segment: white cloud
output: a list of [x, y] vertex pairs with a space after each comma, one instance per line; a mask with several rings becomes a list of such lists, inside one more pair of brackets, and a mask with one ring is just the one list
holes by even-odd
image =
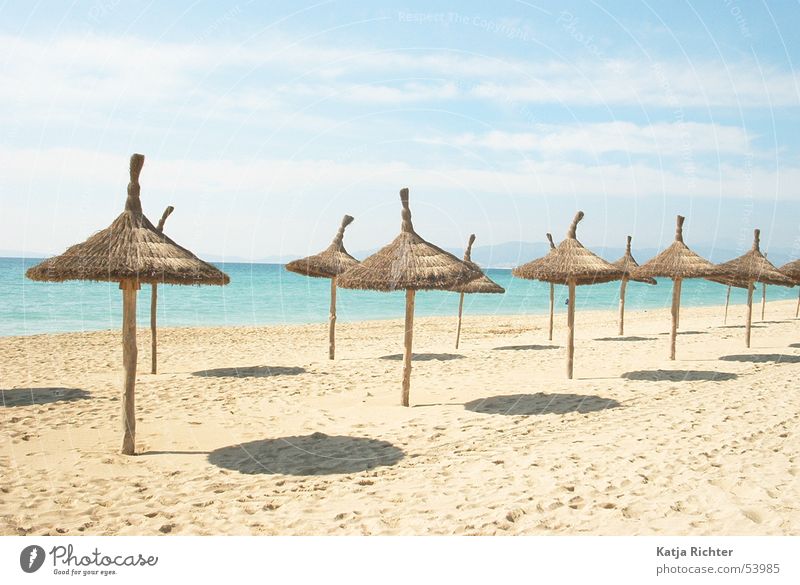
[[761, 68], [749, 61], [725, 64], [710, 62], [683, 63], [636, 60], [576, 61], [502, 59], [448, 50], [422, 49], [376, 50], [372, 48], [338, 48], [280, 37], [261, 44], [163, 42], [131, 37], [61, 37], [48, 42], [0, 35], [0, 54], [6, 56], [0, 70], [0, 115], [11, 121], [22, 119], [69, 120], [79, 116], [102, 116], [142, 104], [167, 111], [189, 104], [199, 113], [211, 106], [235, 114], [244, 109], [261, 107], [256, 95], [275, 108], [279, 88], [288, 112], [297, 108], [296, 97], [308, 96], [310, 91], [344, 101], [378, 105], [447, 100], [480, 100], [498, 103], [554, 103], [569, 106], [615, 104], [630, 104], [671, 108], [727, 106], [800, 106], [796, 73], [771, 67]]
[[445, 136], [435, 140], [420, 138], [420, 142], [431, 142], [469, 148], [481, 148], [499, 151], [535, 152], [552, 155], [559, 155], [580, 152], [596, 155], [613, 152], [670, 157], [679, 156], [689, 156], [693, 153], [744, 154], [750, 152], [750, 138], [741, 127], [689, 122], [683, 123], [659, 123], [648, 125], [640, 125], [616, 120], [615, 122], [560, 126], [552, 125], [539, 125], [536, 132], [515, 132], [493, 131], [481, 134], [465, 133], [450, 137]]
[[[159, 193], [258, 194], [266, 198], [323, 189], [346, 189], [356, 183], [371, 191], [409, 183], [417, 188], [458, 190], [465, 188], [478, 193], [504, 193], [522, 196], [589, 195], [633, 198], [681, 194], [702, 197], [732, 197], [782, 199], [800, 198], [800, 168], [786, 167], [778, 169], [724, 165], [717, 167], [696, 167], [692, 175], [644, 164], [620, 165], [615, 164], [589, 165], [566, 161], [526, 161], [505, 169], [476, 168], [455, 165], [417, 166], [400, 160], [371, 163], [323, 159], [183, 160], [149, 158], [141, 182]], [[55, 185], [64, 195], [83, 192], [87, 189], [103, 193], [124, 192], [128, 155], [60, 148], [39, 150], [0, 148], [0, 188], [8, 194], [20, 186], [42, 187]]]
[[666, 62], [648, 62], [644, 60], [615, 60], [600, 63], [579, 61], [544, 70], [532, 70], [530, 75], [514, 82], [503, 82], [488, 80], [478, 83], [471, 92], [474, 97], [495, 101], [537, 103], [558, 103], [568, 105], [612, 105], [616, 104], [664, 107], [673, 109], [687, 107], [717, 107], [800, 106], [797, 73], [771, 68], [762, 68], [752, 62], [722, 63], [700, 61], [684, 63]]

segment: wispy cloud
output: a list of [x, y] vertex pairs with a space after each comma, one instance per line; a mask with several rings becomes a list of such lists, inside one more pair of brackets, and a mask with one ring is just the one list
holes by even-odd
[[[402, 160], [390, 160], [376, 163], [322, 159], [287, 159], [265, 158], [246, 160], [231, 159], [195, 160], [148, 158], [148, 171], [143, 181], [160, 193], [255, 194], [267, 199], [307, 191], [349, 189], [356, 185], [367, 192], [407, 183], [426, 189], [508, 194], [533, 197], [563, 195], [631, 197], [666, 196], [687, 192], [687, 185], [692, 182], [692, 196], [779, 199], [800, 198], [800, 168], [786, 167], [777, 170], [761, 167], [749, 168], [727, 164], [720, 166], [698, 167], [692, 176], [667, 168], [642, 164], [584, 164], [568, 161], [524, 161], [507, 168], [483, 168], [450, 164], [414, 165]], [[11, 192], [13, 187], [28, 186], [38, 189], [57, 186], [62, 193], [82, 193], [88, 188], [98, 192], [113, 191], [123, 182], [128, 155], [77, 149], [6, 149], [0, 149], [0, 186]]]
[[189, 101], [200, 111], [208, 102], [232, 110], [261, 106], [251, 100], [255, 91], [266, 87], [279, 91], [259, 93], [268, 101], [284, 95], [284, 108], [296, 107], [296, 98], [322, 95], [348, 102], [381, 105], [446, 100], [561, 104], [565, 106], [631, 104], [647, 107], [708, 107], [799, 106], [797, 73], [746, 61], [721, 65], [714, 62], [681, 63], [620, 59], [601, 62], [554, 60], [521, 61], [451, 50], [413, 49], [337, 48], [280, 37], [266, 44], [211, 43], [198, 44], [146, 40], [133, 37], [63, 37], [47, 42], [0, 35], [0, 53], [6, 57], [0, 71], [0, 100], [7, 119], [12, 106], [16, 117], [67, 119], [77, 111], [89, 114], [98, 109], [106, 113], [143, 103], [162, 109]]
[[434, 139], [423, 137], [419, 141], [469, 148], [475, 148], [505, 151], [533, 152], [550, 155], [561, 155], [573, 153], [587, 153], [593, 155], [614, 152], [633, 154], [645, 154], [657, 157], [685, 156], [687, 152], [744, 155], [751, 151], [751, 137], [740, 127], [691, 122], [679, 123], [657, 123], [649, 125], [639, 125], [628, 122], [617, 121], [604, 123], [593, 123], [578, 125], [539, 125], [536, 132], [519, 132], [493, 131], [480, 134], [466, 133]]

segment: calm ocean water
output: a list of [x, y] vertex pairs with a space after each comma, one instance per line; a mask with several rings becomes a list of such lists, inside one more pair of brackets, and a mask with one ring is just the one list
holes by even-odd
[[[325, 322], [329, 313], [329, 280], [302, 277], [288, 272], [280, 265], [230, 263], [220, 267], [230, 275], [231, 283], [226, 287], [159, 286], [159, 323], [164, 326], [203, 326], [289, 324]], [[31, 282], [24, 277], [25, 270], [39, 261], [34, 259], [0, 258], [0, 336], [110, 329], [121, 327], [121, 295], [117, 284], [84, 282], [46, 283]], [[542, 314], [548, 311], [548, 284], [512, 278], [510, 270], [490, 269], [486, 274], [507, 289], [505, 295], [466, 295], [464, 315], [519, 314]], [[380, 293], [339, 289], [337, 316], [342, 321], [401, 318], [404, 311], [404, 293]], [[626, 297], [626, 306], [631, 310], [669, 306], [671, 299], [671, 281], [664, 279], [656, 287], [631, 282]], [[726, 290], [724, 286], [701, 280], [691, 280], [683, 283], [682, 306], [702, 306], [724, 304]], [[577, 287], [577, 309], [617, 309], [619, 282], [599, 285]], [[420, 292], [417, 296], [416, 314], [420, 316], [453, 316], [457, 313], [458, 294], [442, 292]], [[143, 286], [139, 296], [138, 314], [141, 326], [149, 326], [150, 287]], [[796, 298], [796, 289], [768, 287], [769, 300]], [[566, 287], [556, 287], [556, 311], [565, 313]], [[733, 289], [731, 303], [746, 303], [746, 291]]]

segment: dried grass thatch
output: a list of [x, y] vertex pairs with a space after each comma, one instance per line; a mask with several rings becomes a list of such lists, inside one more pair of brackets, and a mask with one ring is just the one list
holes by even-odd
[[[800, 259], [799, 259], [783, 265], [778, 269], [783, 273], [790, 277], [794, 282], [796, 284], [800, 285]], [[800, 291], [798, 291], [798, 302], [796, 308], [795, 319], [800, 315]]]
[[[575, 293], [576, 286], [608, 282], [622, 278], [625, 274], [622, 270], [610, 264], [584, 247], [576, 238], [577, 224], [585, 217], [583, 212], [579, 211], [574, 218], [564, 240], [553, 249], [552, 237], [548, 234], [551, 245], [551, 249], [546, 256], [516, 268], [511, 272], [516, 277], [539, 280], [555, 284], [563, 284], [568, 286], [569, 295], [567, 315], [567, 349], [566, 369], [569, 380], [573, 378], [574, 350], [574, 335]], [[551, 285], [550, 297], [551, 301], [551, 321], [550, 334], [552, 339], [553, 289]]]
[[329, 326], [329, 359], [335, 359], [336, 298], [337, 294], [338, 276], [359, 263], [344, 249], [343, 240], [345, 230], [354, 220], [353, 216], [345, 215], [337, 233], [329, 247], [319, 254], [291, 262], [286, 265], [286, 270], [312, 277], [327, 278], [331, 279]]
[[780, 267], [779, 270], [793, 280], [795, 284], [800, 285], [800, 259], [798, 259], [785, 264]]
[[144, 162], [144, 155], [132, 154], [129, 165], [130, 181], [128, 185], [125, 211], [106, 229], [90, 237], [86, 242], [71, 247], [62, 255], [45, 261], [29, 269], [25, 275], [34, 280], [58, 282], [68, 280], [119, 281], [122, 290], [123, 304], [122, 334], [124, 378], [122, 399], [123, 429], [122, 453], [128, 455], [135, 454], [135, 389], [137, 365], [136, 316], [137, 293], [142, 283], [201, 284], [227, 285], [229, 277], [214, 267], [202, 261], [160, 232], [171, 209], [166, 210], [157, 228], [142, 213], [139, 178]]
[[627, 235], [627, 241], [625, 254], [618, 260], [611, 264], [621, 269], [626, 274], [625, 278], [638, 282], [652, 285], [656, 285], [657, 281], [653, 278], [647, 277], [635, 278], [631, 277], [631, 271], [639, 265], [631, 254], [631, 247], [632, 237]]
[[760, 251], [760, 230], [755, 228], [753, 244], [751, 250], [741, 256], [717, 266], [718, 274], [708, 279], [721, 283], [747, 289], [747, 310], [745, 326], [745, 345], [750, 348], [751, 335], [752, 309], [754, 286], [757, 281], [763, 283], [762, 298], [762, 320], [766, 301], [766, 284], [792, 287], [795, 281], [772, 265]]
[[469, 239], [467, 247], [465, 251], [463, 261], [472, 269], [480, 272], [481, 276], [465, 284], [453, 288], [453, 292], [458, 292], [466, 294], [473, 294], [477, 293], [484, 294], [501, 294], [505, 292], [505, 289], [485, 275], [479, 266], [471, 260], [471, 251], [476, 237], [473, 233]]
[[629, 280], [634, 280], [645, 284], [656, 285], [657, 281], [652, 278], [646, 277], [635, 279], [631, 277], [631, 270], [639, 266], [631, 252], [631, 247], [632, 237], [627, 235], [626, 251], [622, 258], [613, 263], [613, 265], [623, 270], [624, 274], [620, 286], [619, 316], [618, 323], [618, 336], [624, 335], [624, 326], [625, 304], [627, 284]]
[[670, 246], [646, 263], [631, 270], [631, 277], [637, 279], [659, 277], [678, 278], [682, 279], [693, 278], [705, 278], [718, 274], [715, 265], [696, 254], [683, 241], [683, 224], [686, 217], [678, 215], [677, 220], [675, 240]]
[[671, 316], [670, 349], [670, 360], [676, 360], [676, 340], [679, 321], [682, 280], [689, 278], [709, 278], [718, 274], [717, 267], [690, 250], [683, 240], [683, 224], [686, 217], [677, 215], [675, 241], [666, 249], [644, 264], [631, 270], [632, 278], [663, 277], [670, 277], [673, 281]]
[[471, 234], [465, 251], [463, 261], [475, 270], [481, 271], [482, 275], [482, 276], [466, 284], [452, 289], [456, 292], [460, 292], [456, 346], [459, 350], [464, 300], [464, 294], [471, 294], [479, 293], [490, 294], [497, 294], [504, 293], [505, 289], [483, 274], [480, 267], [471, 260], [471, 252], [476, 236]]
[[350, 269], [339, 277], [339, 286], [346, 288], [388, 292], [400, 290], [451, 290], [481, 276], [482, 272], [466, 264], [448, 252], [424, 240], [414, 231], [408, 202], [409, 196], [408, 188], [400, 191], [402, 207], [402, 222], [401, 233], [389, 244]]
[[229, 283], [229, 277], [217, 268], [203, 261], [159, 231], [143, 214], [140, 199], [140, 187], [138, 180], [144, 161], [144, 155], [134, 154], [130, 162], [130, 181], [125, 209], [109, 227], [89, 237], [85, 242], [72, 246], [60, 255], [46, 260], [28, 269], [26, 276], [32, 280], [58, 282], [70, 280], [113, 281], [133, 280], [139, 283], [163, 283], [185, 285], [199, 284], [222, 285]]
[[402, 207], [402, 220], [401, 233], [394, 241], [346, 272], [338, 278], [341, 286], [353, 289], [374, 290], [384, 292], [406, 290], [404, 355], [401, 402], [402, 406], [409, 406], [414, 311], [416, 290], [451, 290], [481, 276], [482, 272], [436, 246], [425, 241], [414, 231], [409, 204], [409, 190], [405, 188], [400, 191]]
[[584, 217], [583, 211], [578, 211], [570, 227], [566, 237], [556, 248], [543, 257], [518, 267], [511, 271], [513, 275], [520, 278], [545, 281], [550, 283], [567, 285], [571, 280], [577, 285], [597, 284], [621, 279], [624, 274], [622, 270], [612, 265], [583, 246], [576, 238], [576, 231], [577, 225]]
[[351, 256], [346, 250], [343, 244], [344, 231], [354, 220], [353, 216], [345, 215], [338, 231], [330, 245], [323, 251], [318, 254], [289, 262], [285, 267], [288, 271], [312, 277], [331, 278], [338, 276], [358, 264], [358, 260]]
[[742, 288], [747, 288], [753, 283], [758, 282], [771, 285], [787, 286], [792, 287], [795, 283], [792, 278], [774, 266], [760, 251], [760, 230], [755, 228], [752, 248], [744, 254], [730, 261], [720, 264], [716, 267], [718, 274], [708, 279], [725, 284]]

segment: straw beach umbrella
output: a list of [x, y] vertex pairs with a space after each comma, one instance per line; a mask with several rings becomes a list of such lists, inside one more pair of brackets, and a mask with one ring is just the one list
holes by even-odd
[[[800, 285], [800, 259], [782, 265], [779, 270], [791, 278], [795, 284]], [[798, 293], [798, 300], [795, 318], [800, 317], [800, 290]]]
[[335, 356], [336, 295], [338, 277], [350, 268], [358, 264], [358, 260], [351, 256], [346, 250], [343, 244], [344, 231], [354, 220], [353, 216], [345, 215], [342, 220], [340, 227], [331, 244], [323, 251], [315, 255], [288, 263], [285, 268], [289, 271], [311, 277], [326, 278], [331, 279], [331, 292], [329, 324], [329, 359], [333, 360]]
[[453, 290], [460, 293], [458, 320], [457, 336], [455, 348], [459, 348], [461, 328], [462, 328], [462, 318], [464, 299], [464, 294], [474, 294], [478, 293], [489, 294], [501, 294], [505, 292], [505, 289], [493, 281], [484, 274], [478, 265], [471, 261], [471, 251], [476, 237], [473, 233], [469, 239], [467, 247], [466, 247], [463, 260], [472, 268], [481, 272], [482, 276], [463, 285], [454, 288]]
[[573, 379], [575, 291], [576, 286], [581, 285], [596, 284], [618, 280], [624, 276], [624, 272], [585, 248], [576, 238], [577, 224], [584, 218], [584, 212], [578, 211], [567, 233], [566, 239], [544, 257], [516, 268], [512, 272], [513, 276], [533, 280], [539, 280], [555, 284], [561, 284], [569, 286], [568, 320], [567, 377]]
[[440, 248], [425, 241], [414, 231], [409, 204], [409, 190], [405, 188], [400, 191], [402, 207], [402, 219], [401, 232], [392, 242], [339, 277], [339, 287], [387, 292], [406, 290], [405, 337], [403, 376], [401, 401], [403, 406], [409, 406], [409, 402], [415, 296], [416, 290], [449, 290], [480, 277], [482, 273]]
[[621, 280], [620, 291], [619, 314], [619, 328], [618, 333], [621, 337], [624, 333], [624, 321], [625, 299], [627, 284], [629, 280], [653, 285], [657, 284], [656, 280], [648, 277], [642, 278], [631, 278], [631, 270], [639, 266], [631, 252], [631, 244], [632, 238], [629, 234], [627, 237], [626, 251], [622, 258], [612, 263], [615, 266], [621, 269], [625, 274]]
[[775, 266], [770, 263], [760, 251], [760, 230], [755, 228], [753, 245], [750, 251], [732, 260], [718, 265], [717, 270], [722, 277], [729, 285], [747, 288], [747, 315], [745, 335], [746, 347], [750, 347], [752, 313], [752, 305], [755, 282], [792, 287], [794, 283], [791, 278], [778, 270]]
[[671, 314], [672, 318], [670, 345], [670, 359], [675, 360], [675, 346], [680, 307], [681, 284], [684, 279], [693, 278], [706, 278], [717, 274], [716, 267], [711, 263], [690, 250], [683, 240], [683, 224], [686, 217], [678, 215], [677, 220], [675, 240], [669, 247], [641, 266], [634, 268], [631, 272], [632, 278], [661, 277], [667, 277], [673, 279], [673, 288]]
[[137, 358], [136, 331], [136, 299], [141, 283], [162, 283], [185, 285], [223, 285], [229, 283], [229, 277], [213, 266], [204, 262], [163, 234], [143, 215], [140, 199], [139, 175], [144, 163], [144, 155], [134, 153], [130, 160], [130, 181], [128, 185], [125, 209], [108, 228], [94, 234], [84, 242], [70, 247], [61, 255], [46, 260], [28, 270], [25, 275], [32, 280], [58, 282], [69, 280], [82, 280], [118, 282], [123, 296], [123, 341], [124, 391], [122, 399], [123, 429], [122, 454], [133, 455], [135, 450], [135, 389]]
[[[151, 374], [157, 374], [157, 294], [158, 283], [151, 283], [151, 313], [150, 317], [151, 327]], [[167, 218], [171, 215], [174, 210], [174, 206], [168, 206], [164, 212], [156, 227], [157, 233], [163, 233], [164, 226]]]

